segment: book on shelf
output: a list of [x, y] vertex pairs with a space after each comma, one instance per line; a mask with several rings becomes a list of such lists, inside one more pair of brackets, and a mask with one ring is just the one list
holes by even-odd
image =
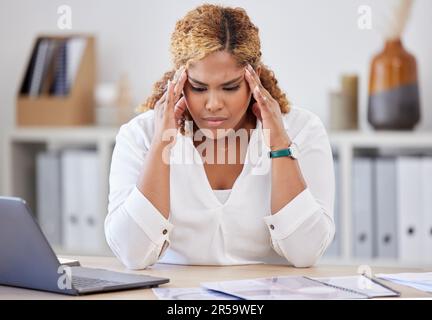
[[17, 96], [16, 110], [17, 114], [16, 118], [18, 126], [55, 126], [84, 125], [94, 123], [94, 93], [96, 68], [94, 42], [94, 37], [89, 35], [44, 35], [37, 37], [32, 49]]
[[84, 37], [77, 36], [64, 39], [62, 38], [41, 38], [35, 46], [33, 58], [28, 67], [25, 78], [21, 87], [20, 94], [35, 97], [43, 95], [66, 96], [69, 92], [77, 75], [77, 73], [84, 51], [87, 39]]

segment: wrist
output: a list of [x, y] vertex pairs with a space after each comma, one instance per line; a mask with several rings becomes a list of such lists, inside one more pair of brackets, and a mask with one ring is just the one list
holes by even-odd
[[154, 150], [158, 151], [162, 151], [167, 148], [170, 150], [173, 144], [171, 140], [166, 141], [161, 139], [153, 139], [151, 143], [151, 149]]
[[280, 148], [276, 149], [276, 148], [268, 152], [270, 153], [268, 154], [270, 158], [274, 158], [289, 157], [293, 159], [298, 159], [299, 155], [299, 151], [297, 146], [295, 143], [291, 143], [289, 146], [289, 147]]
[[276, 139], [271, 143], [270, 148], [273, 152], [273, 150], [278, 150], [287, 148], [291, 145], [291, 141], [288, 137], [284, 137], [282, 138]]
[[161, 162], [166, 165], [170, 164], [171, 151], [172, 147], [173, 146], [168, 143], [163, 141], [153, 140], [150, 146], [148, 157], [151, 158]]

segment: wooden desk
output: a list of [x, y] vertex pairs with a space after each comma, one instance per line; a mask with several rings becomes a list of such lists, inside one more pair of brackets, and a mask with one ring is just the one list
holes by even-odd
[[[357, 266], [334, 266], [320, 265], [310, 268], [295, 268], [278, 265], [252, 265], [230, 266], [189, 266], [162, 264], [157, 264], [145, 270], [137, 271], [131, 271], [124, 268], [117, 259], [110, 257], [81, 257], [66, 257], [69, 258], [77, 258], [81, 262], [82, 266], [108, 269], [116, 271], [144, 274], [169, 278], [171, 282], [160, 287], [199, 287], [200, 282], [230, 280], [285, 275], [330, 276], [357, 275]], [[76, 297], [38, 291], [2, 286], [0, 286], [0, 299], [157, 299], [151, 289], [142, 289], [108, 293], [98, 294]], [[432, 295], [409, 287], [402, 286], [383, 280], [382, 282], [401, 293], [401, 298], [427, 298], [432, 299]], [[432, 270], [418, 269], [377, 267], [372, 267], [372, 273], [422, 272], [430, 271]]]

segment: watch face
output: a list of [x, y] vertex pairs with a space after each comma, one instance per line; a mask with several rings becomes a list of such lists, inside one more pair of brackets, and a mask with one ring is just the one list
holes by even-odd
[[289, 148], [291, 148], [292, 156], [293, 158], [297, 159], [298, 157], [299, 152], [298, 149], [297, 145], [294, 143], [291, 144], [293, 145]]

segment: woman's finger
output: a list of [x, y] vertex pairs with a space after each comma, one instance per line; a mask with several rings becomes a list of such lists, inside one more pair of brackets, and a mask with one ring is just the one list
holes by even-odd
[[174, 84], [177, 80], [181, 71], [181, 68], [180, 68], [176, 70], [173, 77], [172, 76], [172, 81]]
[[156, 113], [156, 117], [159, 118], [161, 118], [163, 114], [164, 106], [167, 94], [167, 90], [166, 90], [156, 103], [154, 107], [154, 112]]
[[161, 105], [165, 102], [167, 95], [167, 90], [165, 90], [163, 94], [160, 98], [156, 103], [156, 106], [160, 106]]
[[267, 109], [268, 107], [268, 98], [264, 96], [261, 89], [253, 78], [248, 70], [246, 69], [245, 73], [253, 95], [255, 99], [258, 103], [260, 108], [264, 108]]
[[264, 88], [261, 83], [261, 81], [259, 77], [256, 73], [255, 71], [249, 63], [246, 67], [253, 79], [261, 88]]
[[259, 90], [261, 90], [261, 88], [252, 75], [248, 69], [245, 70], [245, 75], [248, 82], [250, 86], [250, 88], [253, 94], [254, 94], [256, 87]]
[[265, 112], [267, 111], [269, 107], [268, 102], [269, 102], [267, 98], [261, 93], [261, 91], [258, 86], [256, 86], [253, 92], [254, 93], [254, 97], [257, 102], [259, 107], [260, 107], [260, 111]]
[[251, 77], [256, 86], [258, 86], [259, 87], [262, 94], [265, 98], [266, 96], [269, 101], [271, 99], [271, 95], [262, 84], [261, 81], [261, 80], [258, 75], [252, 67], [251, 67], [249, 63], [246, 68], [246, 69]]
[[184, 117], [184, 113], [187, 107], [185, 98], [184, 96], [179, 99], [174, 108], [174, 113], [176, 124], [179, 124], [179, 121], [183, 121]]
[[175, 82], [175, 86], [174, 90], [175, 94], [174, 98], [176, 102], [178, 101], [181, 95], [187, 78], [187, 74], [185, 69], [183, 67], [183, 70], [179, 75]]
[[253, 93], [254, 90], [256, 86], [256, 83], [252, 77], [250, 73], [246, 68], [245, 70], [245, 77], [251, 91]]
[[183, 72], [184, 68], [184, 66], [181, 67], [175, 71], [175, 73], [171, 80], [172, 80], [172, 83], [175, 84], [177, 83], [179, 79]]
[[165, 103], [164, 102], [165, 109], [164, 111], [168, 113], [168, 112], [172, 112], [172, 111], [174, 107], [174, 93], [173, 84], [170, 79], [169, 81], [168, 79], [167, 88], [167, 97]]
[[261, 112], [257, 102], [255, 102], [252, 106], [252, 110], [254, 114], [258, 119], [262, 121]]
[[186, 108], [186, 102], [185, 97], [181, 97], [177, 103], [176, 104], [174, 108], [174, 112], [175, 116], [179, 118], [182, 117], [184, 112], [185, 112]]

